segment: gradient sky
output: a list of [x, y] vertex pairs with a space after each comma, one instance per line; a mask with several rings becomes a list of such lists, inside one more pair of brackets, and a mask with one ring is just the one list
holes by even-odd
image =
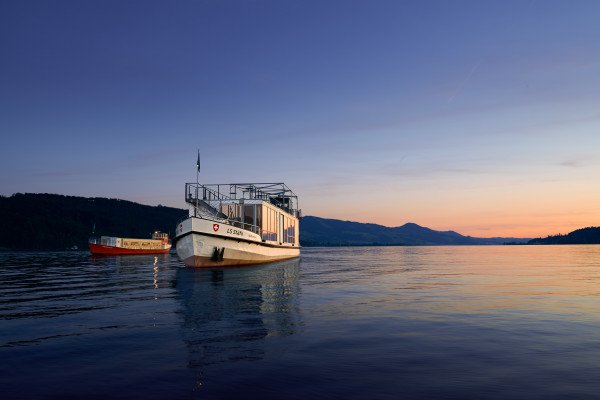
[[600, 223], [600, 1], [249, 1], [18, 1], [0, 2], [0, 194], [40, 192], [121, 198], [144, 203], [183, 207], [184, 182], [195, 181], [196, 148], [202, 152], [201, 182], [284, 181], [298, 193], [304, 214], [397, 226], [410, 221], [439, 230], [451, 229], [474, 236], [546, 236]]

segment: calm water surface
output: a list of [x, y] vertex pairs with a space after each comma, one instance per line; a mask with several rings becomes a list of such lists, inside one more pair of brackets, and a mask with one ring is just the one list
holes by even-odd
[[43, 253], [0, 253], [0, 399], [144, 398], [221, 399], [314, 399], [600, 399], [600, 246], [500, 246], [474, 247], [304, 248], [301, 259], [256, 267], [204, 270], [185, 268], [175, 255], [94, 258], [83, 252]]

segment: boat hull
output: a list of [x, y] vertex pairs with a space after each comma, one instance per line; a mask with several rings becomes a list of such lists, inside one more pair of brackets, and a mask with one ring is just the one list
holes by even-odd
[[263, 243], [238, 240], [230, 238], [213, 236], [198, 232], [191, 232], [177, 240], [176, 246], [177, 254], [186, 266], [197, 267], [201, 268], [206, 267], [221, 267], [253, 265], [298, 257], [300, 253], [300, 248], [293, 246], [280, 246]]
[[223, 221], [217, 221], [196, 217], [189, 217], [176, 227], [176, 235], [174, 240], [178, 256], [186, 266], [203, 268], [208, 267], [222, 267], [252, 265], [300, 257], [300, 247], [295, 243], [290, 243], [265, 240], [257, 233]]
[[169, 245], [163, 249], [135, 249], [103, 245], [90, 243], [89, 246], [90, 251], [92, 254], [103, 255], [131, 255], [154, 254], [164, 254], [170, 252], [171, 245]]

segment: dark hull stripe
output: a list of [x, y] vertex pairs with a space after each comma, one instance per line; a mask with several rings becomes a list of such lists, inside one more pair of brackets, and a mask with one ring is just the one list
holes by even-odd
[[289, 246], [277, 245], [264, 242], [260, 242], [242, 238], [236, 238], [214, 234], [204, 232], [194, 231], [190, 231], [174, 238], [172, 243], [174, 244], [181, 239], [186, 236], [190, 235], [194, 233], [201, 235], [223, 239], [234, 241], [245, 242], [267, 247], [278, 248], [301, 248], [298, 246]]

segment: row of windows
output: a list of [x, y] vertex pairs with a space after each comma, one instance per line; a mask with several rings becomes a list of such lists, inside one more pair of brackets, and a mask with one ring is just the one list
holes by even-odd
[[275, 210], [269, 208], [265, 208], [265, 216], [262, 228], [262, 235], [264, 240], [268, 240], [277, 241], [277, 232], [281, 232], [283, 235], [283, 242], [295, 244], [296, 221], [293, 219], [285, 216]]
[[283, 237], [283, 242], [290, 243], [295, 243], [296, 221], [293, 219], [285, 216], [276, 210], [261, 205], [249, 204], [243, 205], [243, 215], [242, 212], [242, 205], [238, 204], [222, 204], [221, 208], [221, 212], [226, 215], [229, 219], [234, 221], [243, 222], [243, 228], [257, 232], [251, 227], [260, 227], [262, 231], [262, 239], [267, 240], [274, 241], [278, 240], [277, 233], [282, 231]]

